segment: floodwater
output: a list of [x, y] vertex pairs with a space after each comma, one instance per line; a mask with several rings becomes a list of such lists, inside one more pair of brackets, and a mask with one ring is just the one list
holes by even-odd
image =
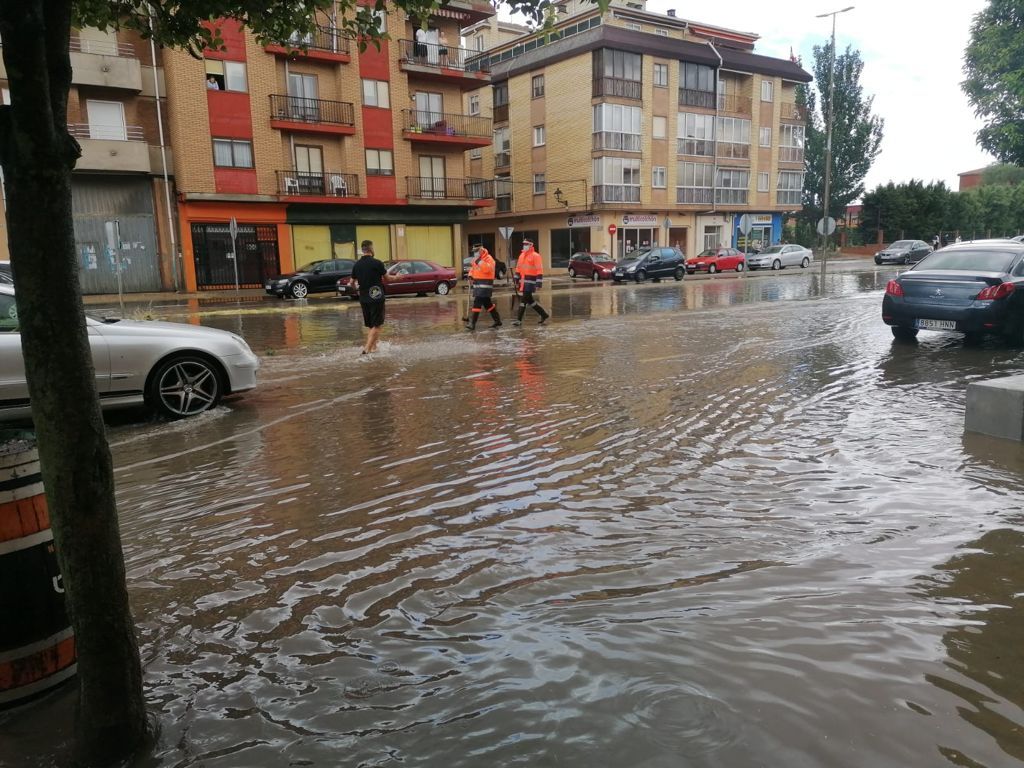
[[[138, 766], [501, 766], [772, 767], [1003, 766], [1024, 764], [1024, 487], [1024, 447], [963, 434], [965, 387], [971, 380], [1024, 371], [1024, 354], [992, 344], [968, 348], [955, 336], [923, 334], [919, 345], [896, 344], [880, 319], [881, 289], [892, 272], [868, 269], [831, 275], [823, 287], [816, 273], [555, 292], [555, 322], [540, 328], [460, 331], [464, 300], [394, 299], [382, 353], [360, 359], [358, 306], [326, 301], [206, 312], [191, 319], [243, 333], [263, 359], [260, 389], [197, 419], [175, 423], [120, 417], [110, 423], [130, 589], [141, 642], [149, 705], [161, 727], [158, 745]], [[73, 698], [65, 691], [0, 719], [14, 738], [0, 742], [0, 765], [59, 765], [51, 745], [68, 743], [58, 716]], [[44, 719], [47, 749], [28, 747]]]

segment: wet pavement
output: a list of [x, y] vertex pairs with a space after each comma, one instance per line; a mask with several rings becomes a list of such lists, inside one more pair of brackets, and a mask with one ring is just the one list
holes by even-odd
[[[880, 319], [881, 290], [895, 270], [847, 264], [821, 281], [818, 270], [634, 286], [573, 286], [544, 293], [555, 320], [542, 328], [460, 331], [465, 297], [390, 300], [382, 353], [361, 359], [358, 304], [331, 300], [149, 309], [243, 334], [263, 360], [260, 389], [199, 418], [172, 424], [131, 414], [109, 418], [129, 583], [140, 635], [148, 701], [162, 728], [158, 746], [139, 766], [730, 766], [1002, 766], [1024, 764], [1023, 655], [1024, 447], [963, 434], [964, 389], [970, 380], [1024, 372], [1024, 354], [990, 343], [970, 348], [953, 335], [922, 335], [920, 344], [896, 344]], [[58, 725], [74, 699], [67, 691], [0, 717], [1, 765], [58, 765], [70, 735]]]

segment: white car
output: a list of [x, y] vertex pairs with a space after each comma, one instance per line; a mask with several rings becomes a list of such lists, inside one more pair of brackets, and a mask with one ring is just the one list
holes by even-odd
[[[87, 317], [86, 321], [101, 406], [110, 408], [145, 404], [172, 419], [195, 415], [214, 407], [225, 396], [254, 389], [259, 361], [242, 337], [225, 331], [184, 324], [152, 321], [102, 320]], [[30, 417], [31, 412], [21, 346], [14, 286], [0, 283], [0, 420]]]
[[775, 270], [779, 270], [789, 266], [799, 266], [806, 269], [814, 260], [813, 252], [805, 247], [794, 244], [772, 245], [757, 254], [747, 254], [747, 265], [749, 269], [769, 268]]

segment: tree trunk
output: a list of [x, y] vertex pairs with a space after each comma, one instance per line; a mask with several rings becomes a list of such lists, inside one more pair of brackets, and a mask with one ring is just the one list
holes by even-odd
[[0, 32], [13, 105], [0, 109], [0, 157], [6, 182], [10, 250], [16, 285], [23, 352], [49, 510], [71, 621], [77, 637], [79, 701], [77, 725], [77, 752], [83, 763], [102, 766], [131, 754], [141, 746], [147, 730], [137, 641], [129, 606], [115, 501], [112, 461], [100, 411], [77, 270], [71, 207], [71, 171], [80, 150], [67, 131], [67, 103], [71, 80], [69, 47], [71, 0], [0, 0]]

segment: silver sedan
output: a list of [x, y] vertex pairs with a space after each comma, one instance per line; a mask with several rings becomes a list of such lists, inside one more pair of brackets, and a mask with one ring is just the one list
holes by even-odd
[[814, 260], [812, 251], [802, 246], [794, 244], [784, 244], [782, 245], [773, 245], [757, 254], [747, 256], [747, 264], [750, 269], [769, 268], [775, 270], [779, 270], [789, 266], [799, 266], [806, 269]]
[[[229, 332], [184, 324], [148, 321], [112, 320], [101, 321], [87, 316], [87, 328], [101, 405], [106, 408], [145, 404], [172, 419], [195, 415], [214, 407], [224, 396], [254, 389], [259, 361], [242, 338]], [[0, 420], [31, 416], [20, 337], [14, 286], [0, 284]]]

